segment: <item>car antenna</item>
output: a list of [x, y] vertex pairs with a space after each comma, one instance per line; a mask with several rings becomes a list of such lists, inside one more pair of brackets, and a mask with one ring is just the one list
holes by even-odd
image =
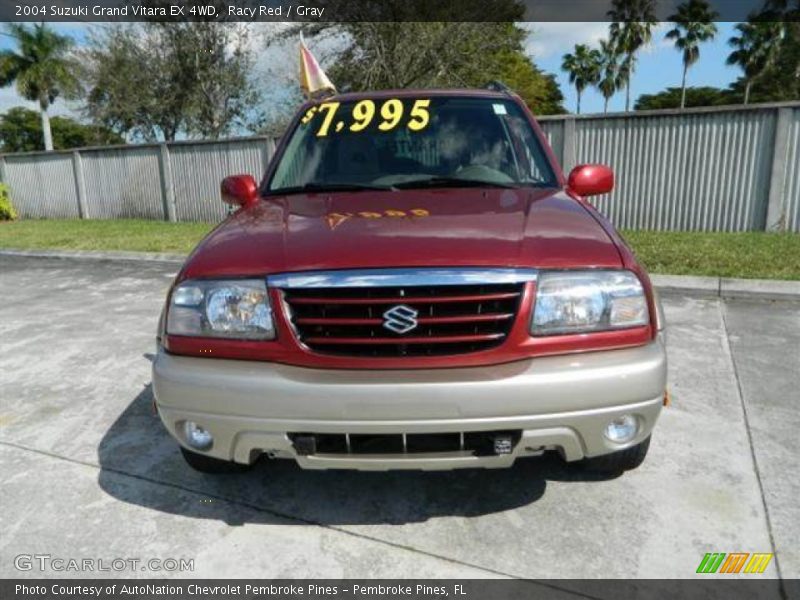
[[513, 91], [507, 85], [502, 82], [498, 80], [492, 80], [484, 85], [484, 89], [492, 91], [499, 92], [503, 93], [507, 95], [512, 95]]

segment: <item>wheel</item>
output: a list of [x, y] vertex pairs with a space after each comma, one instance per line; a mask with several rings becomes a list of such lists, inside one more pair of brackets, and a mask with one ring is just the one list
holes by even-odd
[[648, 452], [651, 437], [649, 435], [645, 440], [638, 444], [629, 448], [608, 454], [584, 459], [582, 466], [587, 469], [592, 471], [604, 473], [620, 473], [626, 471], [635, 469], [643, 463]]
[[238, 473], [248, 471], [252, 465], [243, 464], [219, 459], [190, 451], [180, 446], [183, 457], [190, 467], [199, 472], [213, 474]]

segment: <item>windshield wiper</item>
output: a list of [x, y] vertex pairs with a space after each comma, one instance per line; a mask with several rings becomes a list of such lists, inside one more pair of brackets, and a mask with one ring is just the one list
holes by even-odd
[[279, 195], [296, 194], [308, 192], [347, 191], [360, 191], [369, 190], [390, 191], [395, 189], [393, 186], [383, 185], [352, 183], [333, 183], [312, 182], [297, 186], [293, 186], [268, 190], [267, 195]]
[[514, 188], [520, 187], [519, 184], [483, 180], [452, 177], [432, 177], [428, 178], [420, 179], [406, 181], [394, 184], [394, 188], [405, 189], [421, 187], [481, 187]]

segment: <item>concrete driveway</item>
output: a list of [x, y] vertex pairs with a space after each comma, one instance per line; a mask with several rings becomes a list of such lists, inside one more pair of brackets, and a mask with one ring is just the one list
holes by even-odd
[[151, 408], [150, 363], [158, 314], [175, 264], [0, 257], [0, 577], [80, 575], [46, 570], [16, 571], [13, 558], [21, 554], [71, 558], [194, 559], [194, 573], [122, 571], [119, 576], [290, 577], [550, 577], [691, 578], [705, 552], [775, 552], [764, 577], [800, 578], [800, 483], [798, 473], [800, 417], [800, 304], [665, 297], [673, 406], [665, 410], [644, 467], [616, 479], [593, 479], [548, 457], [521, 461], [511, 470], [444, 473], [402, 473], [304, 472], [291, 463], [265, 461], [247, 475], [209, 477], [189, 470]]

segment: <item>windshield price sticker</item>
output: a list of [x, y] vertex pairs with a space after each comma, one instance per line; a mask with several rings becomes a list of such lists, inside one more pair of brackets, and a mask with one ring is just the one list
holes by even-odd
[[409, 110], [406, 110], [409, 103], [396, 98], [390, 98], [381, 103], [379, 108], [373, 100], [365, 99], [358, 102], [353, 105], [349, 116], [337, 118], [340, 106], [340, 102], [326, 102], [310, 108], [301, 119], [301, 124], [305, 125], [315, 120], [319, 121], [319, 127], [316, 133], [316, 137], [325, 137], [332, 131], [337, 133], [346, 130], [353, 133], [357, 133], [366, 129], [377, 118], [379, 122], [377, 127], [380, 132], [388, 132], [396, 128], [403, 122], [408, 130], [415, 132], [423, 130], [430, 123], [430, 115], [429, 111], [430, 99], [415, 99]]

